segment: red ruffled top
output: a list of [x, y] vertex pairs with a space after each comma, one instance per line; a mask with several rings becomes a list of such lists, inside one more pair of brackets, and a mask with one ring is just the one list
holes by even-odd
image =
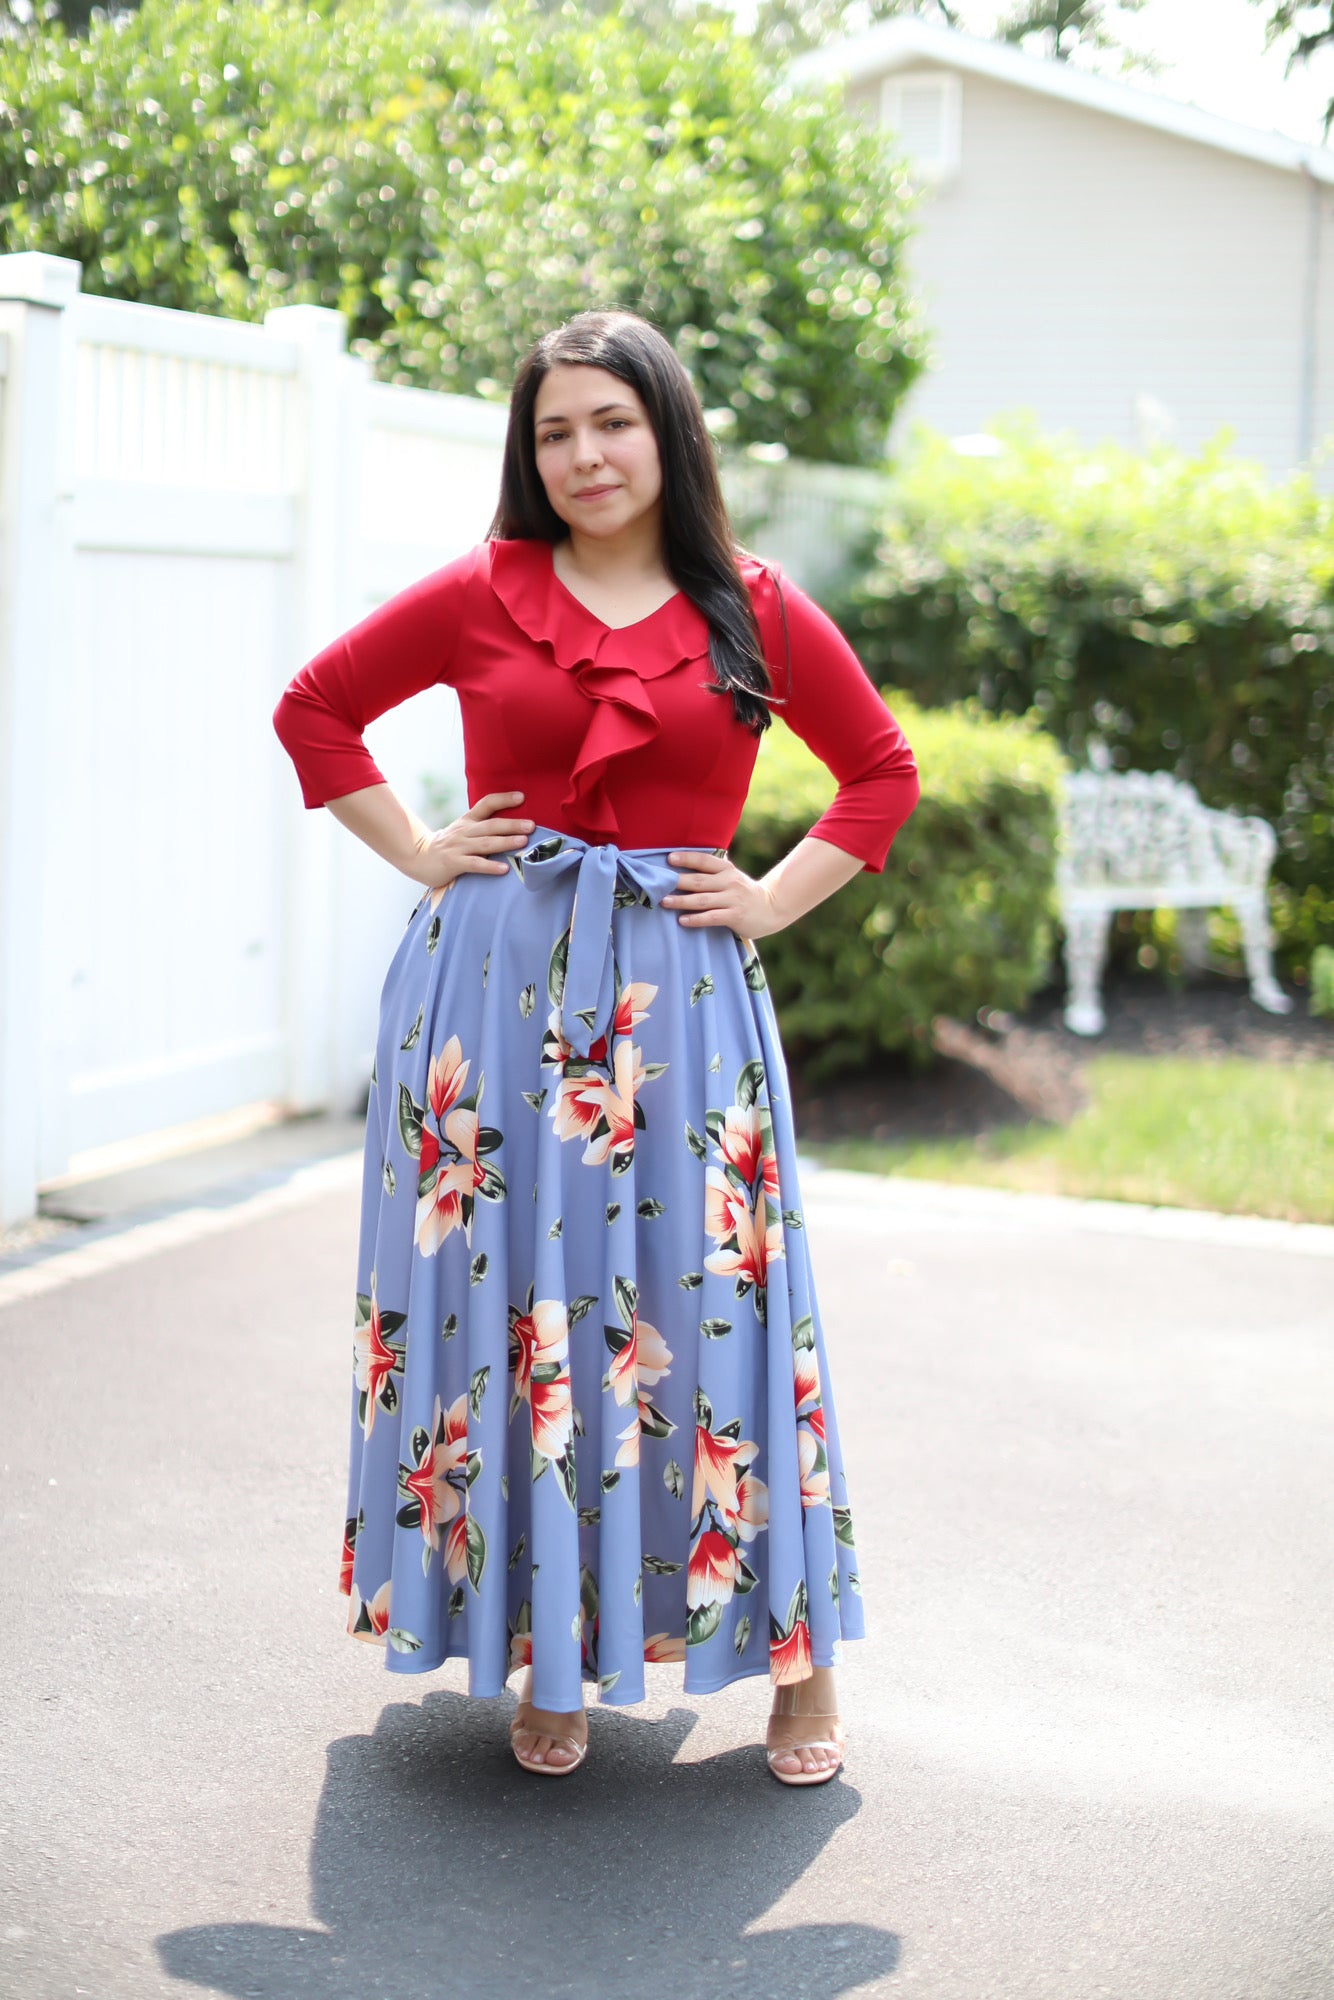
[[[397, 595], [311, 660], [288, 686], [273, 716], [278, 735], [295, 763], [308, 807], [384, 781], [361, 736], [374, 717], [438, 682], [455, 688], [461, 705], [469, 803], [490, 792], [521, 790], [525, 817], [582, 839], [624, 846], [726, 847], [736, 832], [759, 744], [735, 715], [730, 697], [711, 693], [708, 621], [681, 591], [647, 617], [621, 629], [607, 626], [576, 599], [555, 574], [551, 544], [538, 540], [490, 540]], [[739, 566], [755, 607], [778, 714], [830, 769], [838, 782], [837, 796], [810, 831], [878, 869], [918, 797], [916, 766], [903, 734], [836, 625], [790, 579], [782, 578], [786, 641], [774, 567], [746, 556]]]

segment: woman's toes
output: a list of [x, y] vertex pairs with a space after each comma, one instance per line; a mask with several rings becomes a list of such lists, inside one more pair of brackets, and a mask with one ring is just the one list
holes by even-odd
[[799, 1748], [774, 1753], [773, 1762], [775, 1768], [791, 1775], [816, 1773], [826, 1771], [837, 1765], [838, 1760], [836, 1756], [825, 1750], [803, 1746]]

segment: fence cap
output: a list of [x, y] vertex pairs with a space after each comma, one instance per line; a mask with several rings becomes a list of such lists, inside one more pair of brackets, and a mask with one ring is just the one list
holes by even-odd
[[79, 296], [82, 267], [80, 261], [38, 252], [29, 251], [0, 255], [0, 300], [27, 302], [59, 309], [69, 306]]
[[269, 308], [264, 317], [264, 327], [278, 336], [327, 355], [343, 354], [347, 343], [347, 318], [340, 310], [307, 303]]

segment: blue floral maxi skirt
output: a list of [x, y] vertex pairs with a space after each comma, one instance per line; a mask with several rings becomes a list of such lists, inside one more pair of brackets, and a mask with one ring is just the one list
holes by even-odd
[[796, 1682], [864, 1630], [851, 1520], [801, 1207], [785, 1059], [756, 946], [723, 926], [683, 926], [659, 901], [678, 886], [667, 848], [615, 848], [539, 828], [505, 875], [465, 874], [419, 901], [385, 979], [368, 1115], [355, 1322], [349, 1494], [341, 1579], [353, 1634], [382, 1644], [391, 1670], [416, 1673], [466, 1655], [471, 1694], [497, 1695], [515, 1668], [532, 1662], [536, 1705], [570, 1711], [590, 1678], [612, 1704], [644, 1699], [644, 1661], [683, 1660], [686, 1692], [705, 1692], [752, 1673]]

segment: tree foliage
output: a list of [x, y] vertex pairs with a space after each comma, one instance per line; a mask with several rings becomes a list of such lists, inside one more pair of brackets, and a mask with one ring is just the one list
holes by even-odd
[[[1267, 45], [1278, 44], [1287, 48], [1289, 73], [1295, 66], [1309, 61], [1322, 49], [1334, 44], [1334, 0], [1254, 0], [1254, 4], [1263, 6], [1268, 14]], [[1327, 104], [1324, 121], [1326, 137], [1334, 121], [1334, 97]]]
[[[992, 28], [993, 37], [1060, 60], [1092, 60], [1103, 66], [1108, 55], [1118, 57], [1120, 68], [1154, 69], [1153, 57], [1127, 44], [1124, 17], [1138, 13], [1148, 0], [1015, 0]], [[897, 18], [912, 18], [975, 34], [982, 33], [981, 18], [967, 0], [759, 0], [755, 23], [755, 35], [775, 53], [792, 54], [863, 32], [877, 23]]]
[[1290, 39], [1290, 62], [1307, 61], [1322, 47], [1334, 41], [1334, 0], [1256, 0], [1256, 4], [1264, 6], [1269, 14], [1269, 37], [1271, 41]]
[[860, 33], [880, 22], [901, 17], [932, 20], [943, 27], [964, 28], [963, 11], [949, 0], [759, 0], [753, 31], [760, 43], [775, 55], [791, 55]]
[[996, 33], [1000, 40], [1033, 48], [1057, 61], [1069, 61], [1076, 57], [1118, 55], [1123, 68], [1151, 69], [1156, 66], [1150, 56], [1127, 45], [1120, 16], [1141, 12], [1147, 0], [1020, 0], [998, 23]]
[[652, 29], [618, 13], [591, 19], [568, 4], [553, 13], [513, 0], [468, 17], [373, 0], [148, 0], [138, 13], [95, 17], [85, 38], [47, 22], [0, 44], [0, 239], [7, 250], [40, 249], [81, 259], [86, 289], [178, 308], [256, 319], [277, 303], [314, 302], [346, 312], [355, 345], [387, 380], [503, 398], [515, 362], [537, 334], [590, 304], [619, 303], [645, 313], [673, 337], [708, 406], [731, 414], [735, 441], [782, 440], [794, 454], [851, 462], [877, 460], [896, 404], [921, 363], [900, 267], [909, 193], [903, 170], [829, 90], [822, 99], [775, 91], [764, 55], [718, 11], [659, 17]]

